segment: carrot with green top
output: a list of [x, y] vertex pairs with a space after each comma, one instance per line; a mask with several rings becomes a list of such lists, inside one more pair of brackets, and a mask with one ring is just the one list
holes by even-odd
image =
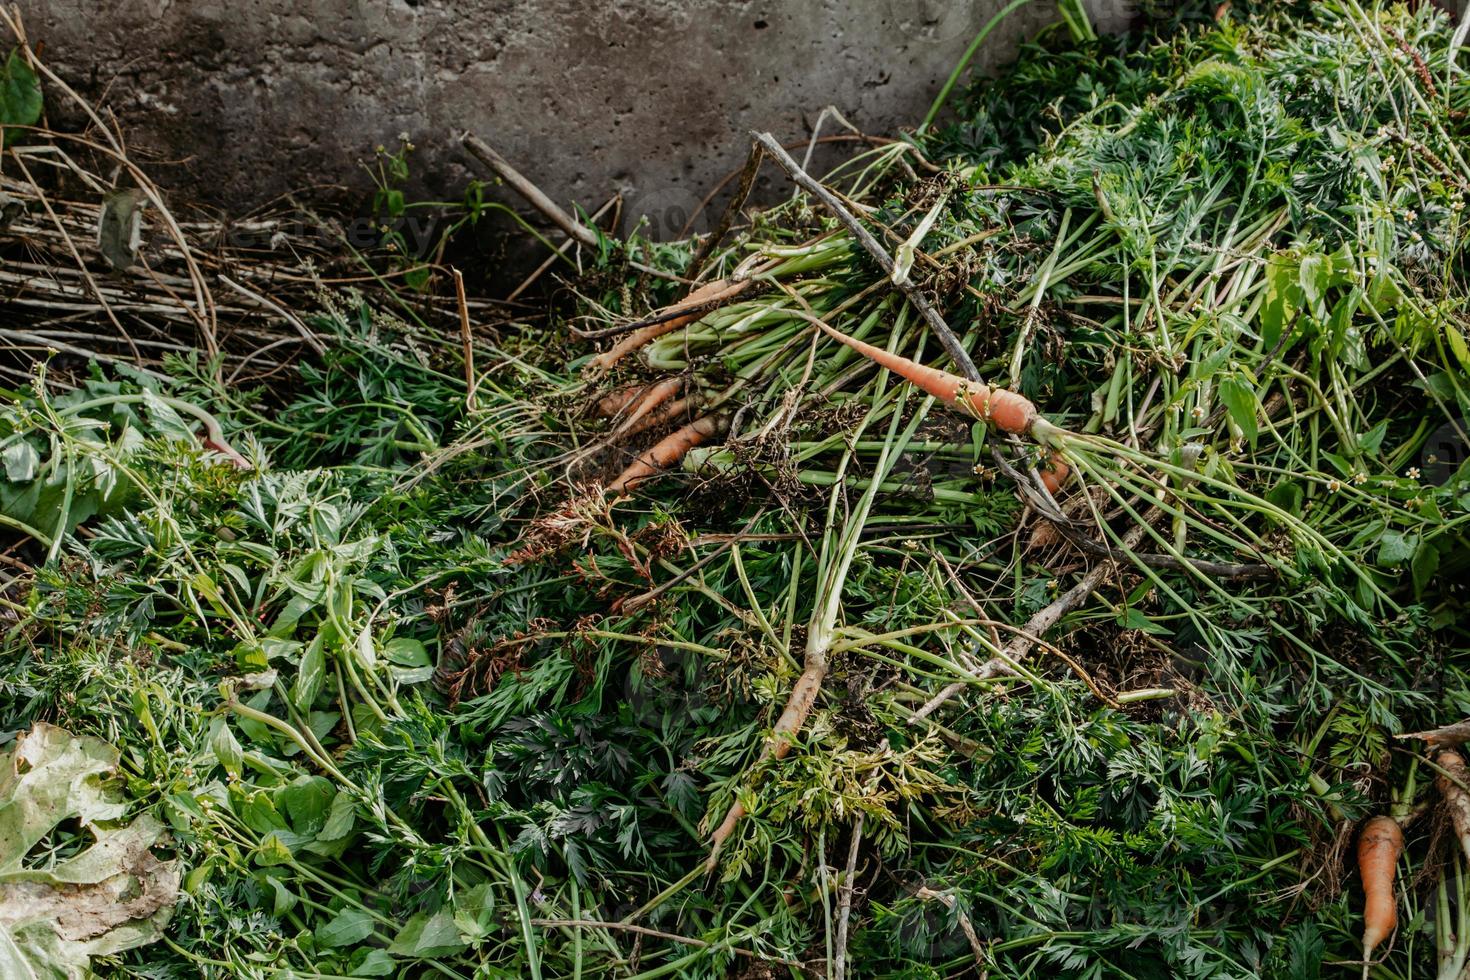
[[668, 308], [659, 316], [625, 336], [611, 348], [593, 358], [592, 365], [599, 371], [607, 371], [629, 354], [641, 348], [654, 339], [697, 320], [712, 308], [737, 297], [747, 289], [753, 280], [720, 279], [706, 284], [692, 291], [683, 302]]
[[[819, 327], [830, 336], [911, 383], [953, 408], [987, 423], [1002, 431], [1033, 438], [1043, 442], [1055, 428], [1040, 416], [1033, 402], [1016, 392], [971, 381], [947, 371], [927, 366], [853, 338], [823, 323]], [[1043, 465], [1040, 479], [1049, 492], [1055, 492], [1063, 486], [1070, 472], [1066, 464], [1054, 450]]]

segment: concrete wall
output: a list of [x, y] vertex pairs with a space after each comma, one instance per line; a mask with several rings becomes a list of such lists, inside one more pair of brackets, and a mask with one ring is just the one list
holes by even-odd
[[[915, 124], [975, 33], [1003, 4], [1003, 0], [608, 0], [120, 0], [21, 0], [32, 43], [44, 42], [47, 61], [89, 97], [105, 96], [135, 147], [157, 157], [150, 168], [166, 186], [237, 212], [289, 190], [328, 182], [367, 187], [358, 164], [406, 132], [418, 148], [412, 161], [424, 192], [455, 193], [468, 177], [484, 172], [458, 148], [457, 134], [471, 129], [495, 146], [556, 199], [594, 207], [617, 189], [626, 193], [630, 211], [651, 214], [662, 232], [675, 231], [707, 190], [745, 158], [748, 128], [772, 129], [782, 139], [800, 138], [823, 105], [834, 104], [868, 132], [884, 133]], [[1003, 22], [975, 63], [982, 70], [1007, 61], [1018, 40], [1056, 19], [1050, 0], [1037, 0]], [[1127, 0], [1088, 0], [1100, 29], [1115, 29], [1127, 22]]]

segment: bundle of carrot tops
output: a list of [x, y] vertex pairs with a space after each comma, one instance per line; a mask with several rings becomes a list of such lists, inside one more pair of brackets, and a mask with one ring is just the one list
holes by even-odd
[[[756, 210], [738, 190], [711, 232], [670, 243], [633, 236], [568, 247], [559, 274], [576, 303], [547, 320], [519, 314], [451, 338], [425, 318], [448, 279], [432, 269], [425, 291], [323, 292], [321, 309], [295, 311], [320, 344], [290, 385], [232, 386], [208, 359], [170, 355], [161, 371], [98, 370], [66, 387], [40, 372], [0, 413], [0, 510], [12, 534], [1, 676], [0, 813], [26, 813], [28, 847], [0, 867], [0, 960], [46, 976], [751, 977], [1465, 977], [1470, 964], [1470, 645], [1464, 613], [1470, 556], [1470, 355], [1464, 203], [1470, 180], [1470, 83], [1457, 56], [1468, 32], [1432, 5], [1185, 3], [1143, 13], [1132, 34], [1097, 38], [1075, 4], [1001, 76], [946, 90], [923, 126], [899, 139], [862, 138], [835, 172], [812, 174], [775, 140], [757, 133], [742, 189], [762, 167], [793, 187], [784, 204]], [[23, 899], [64, 903], [77, 858], [111, 835], [133, 841], [128, 859], [82, 890], [125, 879], [141, 905], [95, 898], [89, 930], [18, 912]], [[44, 791], [68, 800], [79, 820], [47, 822], [30, 803]]]

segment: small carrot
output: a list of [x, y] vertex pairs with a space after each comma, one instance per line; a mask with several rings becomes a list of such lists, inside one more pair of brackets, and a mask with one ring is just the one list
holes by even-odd
[[621, 434], [631, 432], [636, 424], [678, 392], [683, 387], [683, 378], [676, 377], [654, 383], [644, 388], [640, 397], [629, 404], [626, 418], [618, 425], [616, 431]]
[[[848, 336], [820, 322], [821, 329], [834, 338], [949, 405], [995, 426], [1000, 430], [1020, 435], [1033, 435], [1039, 423], [1045, 425], [1033, 403], [1020, 394], [970, 381], [946, 371], [929, 367]], [[1055, 495], [1067, 481], [1071, 471], [1058, 452], [1052, 451], [1043, 466], [1040, 478], [1047, 491]]]
[[682, 413], [698, 405], [698, 398], [694, 396], [687, 396], [667, 403], [635, 420], [631, 420], [617, 430], [616, 435], [621, 439], [630, 438], [650, 429], [679, 417]]
[[996, 426], [1000, 430], [1021, 435], [1029, 435], [1038, 418], [1036, 407], [1030, 400], [1017, 393], [970, 381], [949, 372], [923, 365], [901, 355], [894, 354], [846, 335], [822, 323], [820, 328], [837, 340], [951, 406]]
[[1048, 456], [1041, 470], [1040, 479], [1043, 485], [1049, 493], [1056, 494], [1066, 482], [1070, 474], [1070, 467], [1062, 459], [1058, 453], [1052, 452]]
[[755, 280], [741, 280], [719, 279], [706, 284], [692, 291], [682, 303], [664, 310], [663, 314], [685, 310], [689, 311], [650, 323], [630, 332], [611, 348], [593, 358], [592, 364], [597, 371], [609, 370], [630, 353], [639, 349], [652, 340], [698, 319], [713, 306], [737, 297]]
[[630, 384], [617, 387], [598, 400], [594, 413], [597, 417], [610, 418], [618, 415], [624, 411], [637, 400], [639, 396], [647, 390], [647, 386], [639, 384]]
[[608, 485], [607, 490], [621, 493], [678, 463], [688, 451], [720, 432], [724, 425], [724, 419], [717, 415], [701, 417], [670, 434], [642, 454]]
[[1392, 934], [1397, 924], [1397, 914], [1394, 878], [1396, 863], [1403, 849], [1403, 834], [1399, 823], [1391, 817], [1379, 816], [1368, 821], [1361, 831], [1358, 846], [1358, 865], [1364, 891], [1363, 978], [1368, 978], [1373, 950]]
[[[818, 657], [809, 657], [803, 672], [794, 684], [786, 704], [762, 750], [761, 761], [773, 758], [777, 760], [784, 759], [793, 746], [795, 737], [802, 729], [814, 706], [827, 672], [827, 658], [823, 655]], [[706, 872], [712, 872], [717, 865], [721, 850], [747, 811], [742, 803], [736, 799], [710, 838], [710, 849], [705, 866]]]

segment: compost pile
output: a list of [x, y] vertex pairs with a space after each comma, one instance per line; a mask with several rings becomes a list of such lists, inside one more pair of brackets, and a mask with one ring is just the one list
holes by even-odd
[[[0, 417], [0, 522], [6, 526], [0, 820], [21, 842], [0, 841], [0, 974], [54, 976], [516, 977], [1175, 977], [1464, 976], [1470, 947], [1470, 801], [1457, 745], [1470, 731], [1466, 606], [1470, 377], [1464, 260], [1470, 85], [1455, 56], [1466, 34], [1437, 10], [1327, 2], [1179, 11], [1124, 39], [1096, 39], [1075, 12], [999, 79], [975, 84], [903, 141], [874, 140], [818, 183], [767, 138], [751, 162], [794, 177], [794, 197], [760, 213], [733, 205], [719, 233], [667, 244], [597, 235], [556, 268], [575, 308], [548, 320], [467, 302], [461, 335], [452, 277], [433, 263], [332, 282], [316, 253], [265, 273], [259, 257], [165, 244], [175, 280], [103, 266], [92, 239], [48, 233], [78, 214], [21, 177], [0, 273], [23, 278], [43, 266], [52, 299], [78, 296], [59, 355], [17, 380]], [[236, 368], [259, 347], [211, 326], [199, 289], [237, 282], [237, 330], [273, 331], [266, 378]], [[55, 133], [5, 156], [113, 179]], [[36, 344], [57, 339], [34, 292], [8, 285], [7, 313]], [[110, 296], [156, 346], [133, 358], [98, 306]], [[38, 77], [24, 48], [7, 67], [13, 90]]]

